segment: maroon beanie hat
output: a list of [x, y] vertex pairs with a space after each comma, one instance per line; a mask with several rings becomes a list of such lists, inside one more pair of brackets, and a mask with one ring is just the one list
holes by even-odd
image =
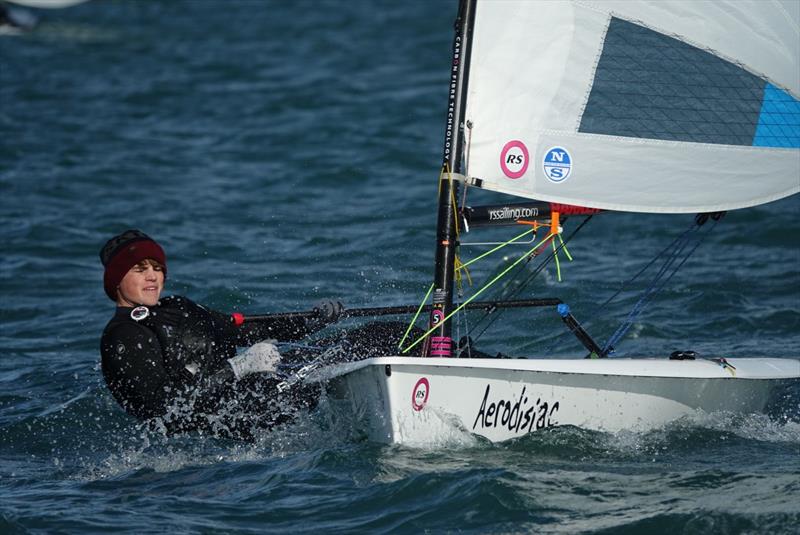
[[109, 298], [113, 301], [117, 300], [117, 288], [124, 277], [133, 266], [146, 259], [153, 259], [162, 265], [165, 278], [167, 269], [166, 256], [160, 245], [141, 231], [130, 229], [110, 239], [103, 247], [100, 252], [101, 262], [105, 268], [104, 277], [104, 289]]

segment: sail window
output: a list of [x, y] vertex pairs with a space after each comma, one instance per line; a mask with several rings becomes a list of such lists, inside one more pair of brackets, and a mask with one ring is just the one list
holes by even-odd
[[637, 24], [612, 16], [596, 69], [594, 81], [580, 123], [579, 132], [652, 139], [745, 146], [797, 147], [800, 128], [800, 102], [737, 65], [704, 50]]

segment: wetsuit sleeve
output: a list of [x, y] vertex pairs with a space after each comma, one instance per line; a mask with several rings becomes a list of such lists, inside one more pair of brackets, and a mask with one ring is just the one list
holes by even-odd
[[261, 341], [272, 339], [283, 342], [302, 339], [313, 332], [303, 318], [278, 318], [268, 321], [260, 321], [256, 323], [246, 323], [240, 326], [236, 326], [229, 315], [214, 311], [210, 311], [217, 324], [224, 330], [226, 338], [233, 340], [238, 347], [249, 346]]
[[175, 385], [165, 367], [160, 346], [154, 334], [148, 330], [132, 322], [118, 324], [104, 333], [101, 341], [102, 371], [108, 386], [114, 397], [127, 412], [141, 419], [146, 419], [164, 414], [171, 398], [170, 393], [175, 391]]

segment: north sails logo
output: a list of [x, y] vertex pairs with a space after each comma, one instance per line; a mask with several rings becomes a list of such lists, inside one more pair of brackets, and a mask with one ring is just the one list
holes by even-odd
[[543, 169], [545, 174], [549, 181], [556, 183], [564, 182], [570, 175], [573, 168], [573, 163], [572, 158], [568, 150], [562, 147], [553, 147], [546, 151], [543, 160]]

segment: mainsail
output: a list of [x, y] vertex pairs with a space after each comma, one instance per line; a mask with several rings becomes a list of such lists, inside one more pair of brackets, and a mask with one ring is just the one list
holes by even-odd
[[469, 184], [521, 197], [609, 210], [672, 213], [714, 212], [754, 206], [800, 192], [800, 2], [765, 0], [719, 2], [655, 1], [507, 1], [477, 2], [471, 48], [465, 115], [466, 175]]

